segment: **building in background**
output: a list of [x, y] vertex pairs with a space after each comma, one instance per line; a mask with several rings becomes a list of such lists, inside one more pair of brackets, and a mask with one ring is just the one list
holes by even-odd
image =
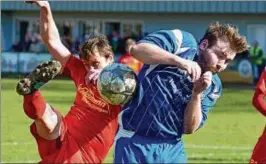
[[[124, 41], [128, 38], [132, 38], [137, 40], [146, 34], [161, 29], [172, 29], [177, 28], [185, 30], [193, 34], [198, 41], [204, 33], [207, 26], [210, 22], [219, 21], [225, 23], [234, 23], [239, 29], [241, 34], [247, 36], [248, 42], [251, 43], [256, 39], [266, 53], [266, 1], [173, 1], [82, 1], [56, 1], [50, 2], [54, 17], [64, 44], [70, 48], [73, 53], [78, 52], [78, 45], [92, 33], [96, 33], [100, 32], [107, 35], [116, 53], [123, 53], [124, 47]], [[37, 7], [17, 1], [1, 1], [1, 7], [2, 51], [10, 51], [14, 44], [25, 40], [25, 35], [35, 36], [37, 38], [39, 31], [39, 24], [38, 19], [39, 15], [39, 11]], [[249, 71], [241, 67], [242, 74]], [[40, 51], [45, 51], [45, 47], [37, 48]]]
[[[119, 37], [133, 37], [137, 38], [142, 36], [146, 33], [161, 29], [170, 29], [177, 28], [184, 29], [192, 33], [199, 40], [209, 22], [214, 21], [219, 21], [227, 23], [235, 23], [239, 28], [241, 33], [247, 36], [249, 41], [258, 40], [260, 45], [264, 45], [263, 48], [266, 52], [266, 2], [252, 1], [236, 1], [232, 2], [228, 1], [164, 1], [93, 1], [90, 2], [86, 1], [52, 1], [51, 5], [57, 25], [58, 25], [61, 36], [69, 35], [73, 38], [81, 36], [86, 33], [94, 33], [101, 32], [109, 36], [116, 32]], [[38, 27], [38, 19], [39, 13], [38, 8], [24, 3], [20, 1], [1, 1], [2, 20], [1, 24], [2, 32], [2, 49], [7, 51], [15, 41], [23, 39], [27, 31], [32, 35], [39, 32]]]

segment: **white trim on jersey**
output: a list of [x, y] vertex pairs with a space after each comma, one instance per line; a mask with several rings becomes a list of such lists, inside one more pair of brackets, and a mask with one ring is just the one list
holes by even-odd
[[150, 104], [147, 104], [145, 111], [141, 119], [138, 124], [137, 128], [136, 129], [137, 132], [141, 124], [149, 109], [151, 105], [156, 97], [156, 96], [159, 92], [159, 88], [154, 94], [152, 98], [149, 103]]
[[175, 54], [176, 55], [180, 54], [190, 49], [189, 47], [183, 47], [185, 48], [181, 48], [176, 51]]
[[135, 133], [135, 132], [124, 129], [120, 126], [119, 127], [117, 134], [115, 138], [117, 140], [122, 137], [126, 137], [131, 138]]
[[155, 65], [150, 65], [148, 69], [146, 70], [145, 77], [154, 69], [159, 65], [157, 64], [153, 64]]
[[[181, 47], [183, 40], [183, 35], [181, 30], [177, 29], [173, 30], [171, 30], [174, 34], [176, 38], [176, 39], [177, 51], [173, 53], [176, 55], [184, 52], [190, 49], [191, 48], [187, 47], [181, 48]], [[159, 65], [157, 64], [155, 65], [150, 65], [148, 69], [146, 70], [145, 77], [153, 70]]]
[[124, 111], [123, 109], [118, 115], [118, 124], [123, 128], [122, 116]]
[[[136, 110], [139, 106], [139, 104], [137, 105], [136, 106], [133, 111], [134, 111], [132, 115], [131, 116], [131, 117], [128, 122], [128, 124], [130, 124], [135, 114], [135, 112], [138, 110]], [[150, 84], [149, 87], [147, 87], [143, 94], [145, 95], [148, 90], [148, 89], [152, 87]], [[152, 82], [157, 78], [158, 74], [157, 75], [153, 77], [150, 83], [154, 83]], [[125, 108], [125, 110], [126, 110], [126, 109]], [[122, 115], [121, 114], [121, 116], [122, 116]]]
[[114, 154], [115, 156], [116, 145], [117, 141], [122, 137], [132, 138], [131, 137], [136, 133], [134, 132], [123, 129], [123, 127], [119, 126], [118, 129], [118, 131], [115, 137], [113, 146], [114, 150], [113, 156]]
[[177, 51], [175, 52], [174, 53], [174, 54], [178, 54], [178, 53], [181, 48], [181, 47], [183, 40], [183, 36], [181, 30], [175, 29], [177, 30], [172, 30], [172, 31], [174, 34], [176, 38]]

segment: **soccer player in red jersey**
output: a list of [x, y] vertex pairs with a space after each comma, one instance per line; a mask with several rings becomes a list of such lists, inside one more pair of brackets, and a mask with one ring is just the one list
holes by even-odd
[[143, 63], [136, 59], [134, 57], [131, 53], [130, 55], [130, 50], [132, 46], [136, 43], [135, 40], [129, 38], [129, 39], [126, 40], [125, 47], [126, 53], [124, 54], [119, 58], [118, 62], [124, 64], [128, 66], [134, 70], [137, 75], [141, 69], [143, 65]]
[[[105, 35], [100, 35], [92, 37], [81, 47], [80, 59], [73, 56], [67, 48], [61, 42], [58, 30], [53, 19], [49, 3], [46, 1], [30, 1], [30, 3], [37, 5], [40, 9], [40, 30], [43, 41], [46, 45], [50, 53], [57, 61], [46, 62], [40, 65], [28, 76], [18, 82], [17, 89], [18, 94], [23, 95], [24, 99], [23, 107], [27, 116], [35, 121], [30, 127], [30, 131], [36, 140], [38, 145], [38, 149], [41, 159], [41, 163], [102, 163], [113, 143], [115, 134], [117, 129], [117, 116], [120, 110], [120, 106], [115, 106], [107, 103], [100, 97], [95, 84], [100, 70], [113, 62], [113, 53]], [[76, 98], [69, 112], [63, 117], [58, 110], [47, 104], [38, 89], [43, 85], [60, 73], [60, 70], [74, 81], [76, 88]]]
[[[255, 93], [253, 97], [253, 104], [256, 109], [262, 114], [265, 116], [266, 116], [266, 103], [264, 99], [266, 95], [266, 67], [265, 67], [263, 72], [256, 87]], [[258, 140], [253, 150], [253, 153], [250, 160], [250, 163], [266, 163], [266, 127], [265, 125], [264, 131], [260, 138]]]

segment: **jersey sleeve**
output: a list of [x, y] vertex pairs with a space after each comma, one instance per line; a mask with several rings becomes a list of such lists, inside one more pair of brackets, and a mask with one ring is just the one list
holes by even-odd
[[86, 73], [86, 71], [85, 67], [84, 67], [82, 62], [76, 57], [73, 55], [71, 55], [71, 56], [68, 60], [65, 66], [63, 71], [63, 75], [70, 77], [75, 83], [76, 85], [77, 83], [81, 77], [84, 77]]
[[266, 68], [265, 66], [264, 70], [260, 76], [259, 80], [256, 86], [256, 90], [259, 90], [266, 95]]
[[218, 98], [221, 96], [222, 92], [222, 85], [220, 80], [218, 76], [216, 75], [215, 74], [216, 78], [215, 76], [212, 81], [212, 85], [207, 89], [205, 90], [203, 94], [203, 98], [201, 102], [202, 116], [202, 120], [198, 129], [202, 127], [205, 123], [207, 119], [207, 116], [211, 108], [213, 108], [216, 103]]
[[255, 108], [263, 115], [266, 116], [266, 104], [264, 98], [266, 95], [266, 66], [264, 70], [262, 73], [258, 82], [256, 86], [255, 93], [254, 92], [252, 103]]
[[182, 53], [187, 51], [192, 50], [195, 52], [197, 48], [197, 43], [195, 39], [190, 33], [184, 31], [178, 30], [180, 29], [176, 29], [174, 30], [162, 30], [152, 33], [148, 35], [138, 42], [139, 43], [149, 43], [157, 46], [173, 54], [178, 55]]

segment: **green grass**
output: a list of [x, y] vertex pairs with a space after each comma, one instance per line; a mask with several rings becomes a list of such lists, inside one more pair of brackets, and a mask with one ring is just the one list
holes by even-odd
[[[186, 151], [188, 158], [188, 162], [209, 163], [226, 163], [230, 162], [247, 163], [251, 154], [253, 147], [261, 133], [265, 124], [265, 120], [251, 105], [251, 98], [253, 93], [253, 89], [235, 88], [229, 87], [231, 88], [224, 88], [222, 96], [215, 107], [210, 113], [206, 125], [193, 135], [188, 135], [184, 137]], [[22, 97], [17, 95], [15, 92], [15, 88], [17, 80], [11, 79], [2, 79], [1, 82], [2, 87], [1, 100], [1, 136], [2, 140], [1, 145], [1, 162], [38, 162], [40, 159], [35, 141], [31, 135], [29, 130], [29, 126], [32, 121], [25, 116], [22, 109]], [[75, 95], [75, 90], [74, 85], [71, 81], [63, 80], [54, 80], [41, 90], [47, 101], [52, 105], [58, 109], [64, 114], [69, 110], [73, 102]], [[112, 149], [105, 161], [111, 164], [112, 160]]]

